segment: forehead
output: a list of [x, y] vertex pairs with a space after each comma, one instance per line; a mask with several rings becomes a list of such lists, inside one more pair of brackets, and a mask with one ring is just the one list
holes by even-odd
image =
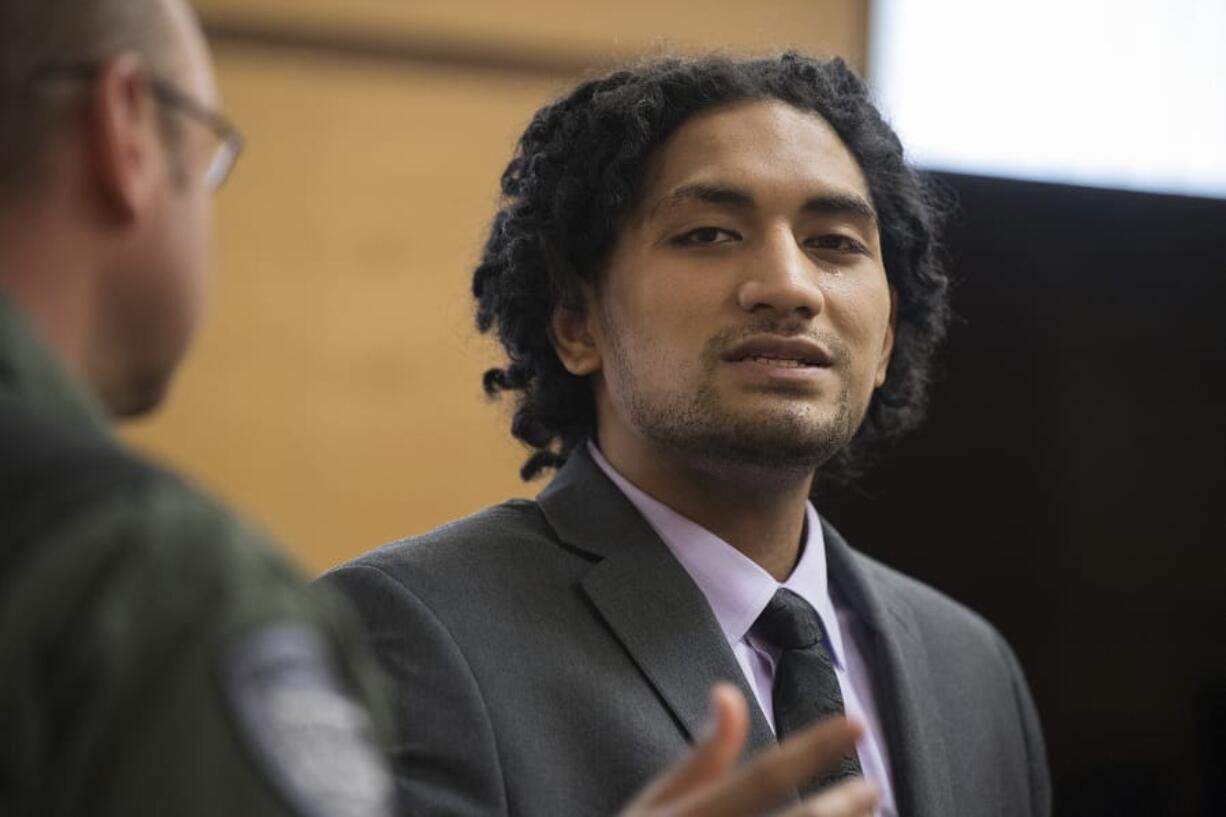
[[801, 198], [830, 193], [853, 193], [871, 202], [866, 180], [856, 160], [831, 126], [816, 113], [801, 110], [776, 100], [752, 100], [724, 106], [692, 116], [664, 144], [649, 164], [644, 199], [648, 213], [654, 201], [685, 185], [709, 182], [736, 186], [761, 193], [792, 193]]

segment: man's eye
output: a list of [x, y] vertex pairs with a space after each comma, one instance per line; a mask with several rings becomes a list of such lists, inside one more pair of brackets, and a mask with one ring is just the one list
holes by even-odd
[[713, 245], [726, 243], [739, 239], [738, 235], [730, 231], [716, 227], [701, 227], [686, 232], [673, 239], [673, 243], [683, 245]]
[[864, 244], [848, 236], [836, 234], [811, 237], [806, 243], [810, 248], [821, 250], [860, 254], [867, 254], [867, 249]]

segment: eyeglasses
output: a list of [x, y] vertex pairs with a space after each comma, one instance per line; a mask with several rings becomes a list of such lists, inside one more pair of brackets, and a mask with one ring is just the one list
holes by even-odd
[[[210, 190], [215, 191], [221, 187], [230, 176], [244, 145], [244, 139], [241, 133], [228, 119], [198, 102], [168, 82], [152, 76], [150, 86], [155, 98], [164, 105], [175, 109], [209, 128], [217, 139], [218, 144], [206, 170], [204, 180]], [[63, 62], [48, 62], [39, 67], [30, 77], [30, 85], [53, 79], [64, 78], [87, 82], [95, 80], [101, 72], [101, 66], [89, 63]]]

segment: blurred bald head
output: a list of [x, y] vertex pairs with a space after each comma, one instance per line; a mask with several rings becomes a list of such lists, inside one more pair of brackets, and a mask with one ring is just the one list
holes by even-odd
[[0, 4], [0, 204], [35, 185], [44, 171], [46, 148], [63, 124], [69, 108], [61, 95], [45, 93], [35, 86], [38, 73], [48, 65], [70, 63], [100, 64], [121, 54], [139, 55], [153, 75], [173, 78], [182, 70], [183, 30], [197, 25], [183, 0], [3, 0]]
[[158, 404], [190, 343], [201, 314], [211, 266], [212, 193], [207, 172], [219, 145], [219, 135], [195, 111], [215, 109], [218, 97], [210, 57], [196, 18], [184, 0], [0, 0], [0, 292], [21, 310], [66, 367], [83, 381], [116, 416], [138, 415]]

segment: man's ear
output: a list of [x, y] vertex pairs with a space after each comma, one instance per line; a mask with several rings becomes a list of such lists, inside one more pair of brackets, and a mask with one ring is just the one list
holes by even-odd
[[143, 60], [134, 54], [124, 54], [106, 64], [92, 85], [86, 132], [87, 147], [91, 170], [102, 198], [122, 220], [139, 219], [150, 207], [166, 172], [166, 161], [157, 102], [152, 92], [151, 79]]
[[585, 291], [585, 306], [581, 311], [559, 304], [555, 307], [550, 319], [549, 332], [551, 341], [560, 360], [567, 371], [576, 376], [583, 376], [595, 373], [602, 368], [602, 357], [592, 324], [595, 310], [592, 300]]
[[883, 345], [875, 380], [875, 388], [881, 387], [885, 383], [895, 338], [895, 329], [897, 310], [897, 291], [892, 285], [889, 289], [890, 301], [890, 307], [889, 320], [883, 340]]

